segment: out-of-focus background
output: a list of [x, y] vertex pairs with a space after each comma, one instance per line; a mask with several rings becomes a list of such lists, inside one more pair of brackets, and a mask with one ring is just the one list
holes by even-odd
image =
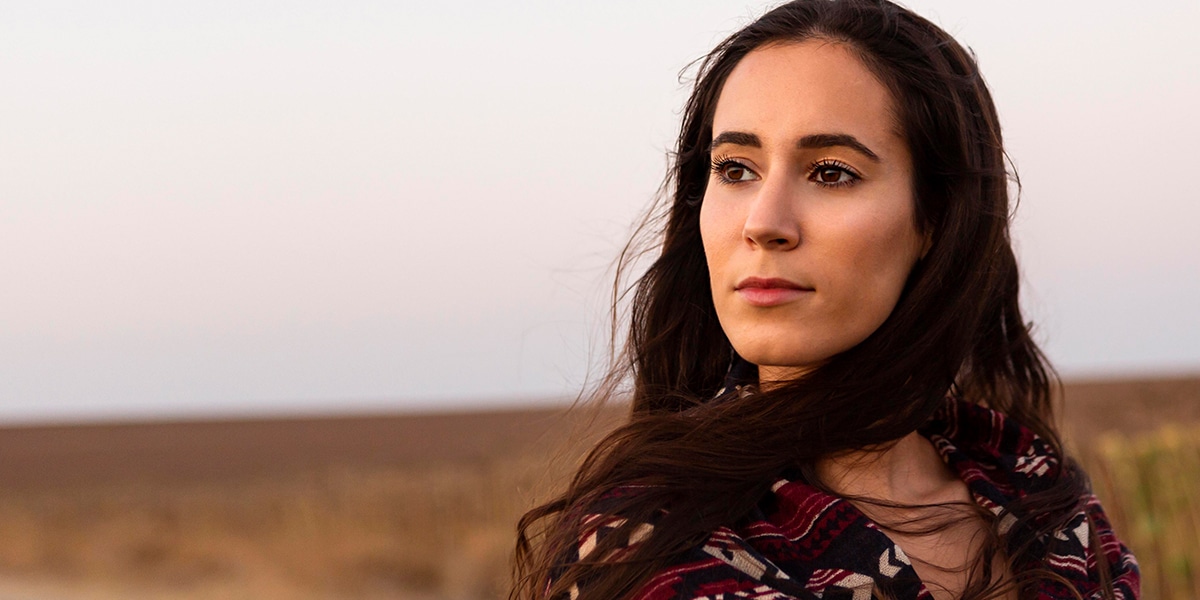
[[[576, 457], [620, 415], [561, 411], [603, 364], [609, 267], [660, 182], [688, 82], [678, 74], [726, 35], [769, 8], [768, 2], [623, 2], [212, 2], [187, 4], [120, 0], [0, 3], [0, 356], [0, 598], [495, 598], [503, 589], [515, 518], [557, 485]], [[1142, 558], [1148, 598], [1200, 598], [1200, 369], [1200, 192], [1190, 176], [1199, 157], [1200, 3], [1182, 0], [1126, 5], [926, 0], [907, 4], [973, 48], [995, 97], [1022, 188], [1015, 224], [1028, 318], [1066, 381], [1064, 427], [1122, 533]]]

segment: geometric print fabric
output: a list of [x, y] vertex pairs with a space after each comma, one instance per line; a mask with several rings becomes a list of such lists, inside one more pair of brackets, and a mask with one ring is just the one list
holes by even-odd
[[[744, 599], [767, 600], [815, 599], [824, 600], [870, 600], [874, 598], [933, 600], [902, 550], [853, 504], [804, 483], [798, 473], [789, 473], [775, 482], [746, 519], [713, 532], [705, 541], [650, 578], [633, 597], [639, 600], [721, 600]], [[919, 432], [929, 439], [952, 471], [965, 482], [975, 502], [999, 516], [1002, 530], [1014, 519], [1004, 511], [1010, 503], [1038, 489], [1063, 466], [1045, 440], [996, 411], [952, 397]], [[1044, 539], [1046, 560], [1040, 565], [1067, 580], [1087, 598], [1099, 597], [1099, 560], [1107, 562], [1118, 600], [1135, 600], [1140, 590], [1136, 559], [1115, 535], [1097, 499], [1089, 495], [1082, 510], [1062, 529]], [[595, 513], [574, 558], [586, 557], [597, 537], [625, 523], [621, 519]], [[1062, 583], [1042, 579], [1037, 597], [1047, 599], [1075, 597]], [[640, 524], [629, 540], [635, 544], [652, 530], [653, 524]], [[1092, 535], [1100, 539], [1101, 557], [1092, 553]]]

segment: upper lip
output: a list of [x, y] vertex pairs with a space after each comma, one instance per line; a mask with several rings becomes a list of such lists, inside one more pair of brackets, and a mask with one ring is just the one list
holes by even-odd
[[810, 290], [814, 289], [786, 279], [776, 278], [747, 277], [736, 285], [735, 290], [747, 288], [774, 289], [785, 289]]

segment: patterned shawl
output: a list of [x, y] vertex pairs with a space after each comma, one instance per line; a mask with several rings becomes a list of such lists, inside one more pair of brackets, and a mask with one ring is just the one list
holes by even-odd
[[[794, 477], [778, 479], [749, 516], [735, 525], [715, 530], [705, 541], [650, 578], [633, 597], [639, 600], [818, 599], [868, 600], [882, 596], [900, 599], [933, 600], [902, 549], [850, 502], [822, 492]], [[930, 440], [952, 471], [965, 482], [975, 502], [998, 515], [1011, 502], [1043, 487], [1060, 468], [1059, 459], [1045, 440], [1001, 414], [972, 403], [951, 398], [919, 432]], [[1139, 594], [1139, 574], [1135, 558], [1115, 535], [1096, 497], [1089, 496], [1084, 507], [1064, 528], [1041, 540], [1046, 550], [1043, 567], [1063, 577], [1087, 598], [1100, 598], [1098, 560], [1107, 561], [1118, 600], [1135, 600]], [[576, 556], [587, 556], [598, 540], [623, 523], [621, 519], [596, 514], [585, 521], [587, 527]], [[1042, 579], [1037, 597], [1045, 599], [1075, 598], [1060, 582]], [[630, 538], [634, 544], [654, 527], [645, 523]], [[1102, 555], [1093, 554], [1089, 538], [1099, 536]], [[1001, 517], [1000, 528], [1011, 526], [1014, 516]]]

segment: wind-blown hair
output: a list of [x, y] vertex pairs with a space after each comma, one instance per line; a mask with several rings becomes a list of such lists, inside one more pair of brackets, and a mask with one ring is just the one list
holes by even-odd
[[[1004, 413], [1043, 437], [1062, 454], [1050, 407], [1052, 373], [1032, 338], [1018, 306], [1019, 275], [1010, 240], [1009, 175], [995, 106], [971, 54], [937, 26], [903, 8], [882, 0], [799, 0], [777, 7], [722, 42], [700, 63], [664, 189], [670, 205], [643, 225], [661, 240], [661, 253], [634, 287], [625, 350], [614, 366], [609, 382], [633, 375], [631, 418], [591, 451], [563, 495], [527, 513], [519, 526], [513, 598], [559, 598], [576, 582], [587, 581], [582, 598], [622, 598], [680, 553], [701, 543], [709, 533], [746, 515], [784, 469], [799, 468], [811, 485], [821, 485], [812, 474], [815, 461], [844, 451], [888, 444], [918, 429], [944, 402], [948, 392]], [[722, 386], [733, 351], [717, 320], [700, 234], [699, 213], [709, 174], [713, 116], [724, 82], [743, 56], [765, 45], [814, 39], [843, 45], [857, 55], [892, 94], [895, 122], [912, 154], [917, 227], [933, 239], [928, 253], [916, 264], [891, 315], [871, 336], [793, 382], [729, 401], [709, 402]], [[1003, 591], [990, 581], [991, 558], [1002, 553], [1021, 590], [1035, 577], [1055, 577], [1048, 572], [1011, 569], [1040, 563], [1038, 536], [1060, 526], [1080, 508], [1089, 488], [1085, 476], [1068, 461], [1055, 483], [1012, 506], [1016, 523], [1003, 534], [995, 530], [995, 515], [982, 511], [994, 526], [964, 597], [988, 597]], [[603, 540], [590, 556], [604, 557], [626, 542], [634, 525], [654, 521], [653, 533], [617, 558], [573, 561], [585, 514], [605, 491], [636, 484], [639, 492], [617, 501], [611, 513], [626, 519], [626, 527]]]

